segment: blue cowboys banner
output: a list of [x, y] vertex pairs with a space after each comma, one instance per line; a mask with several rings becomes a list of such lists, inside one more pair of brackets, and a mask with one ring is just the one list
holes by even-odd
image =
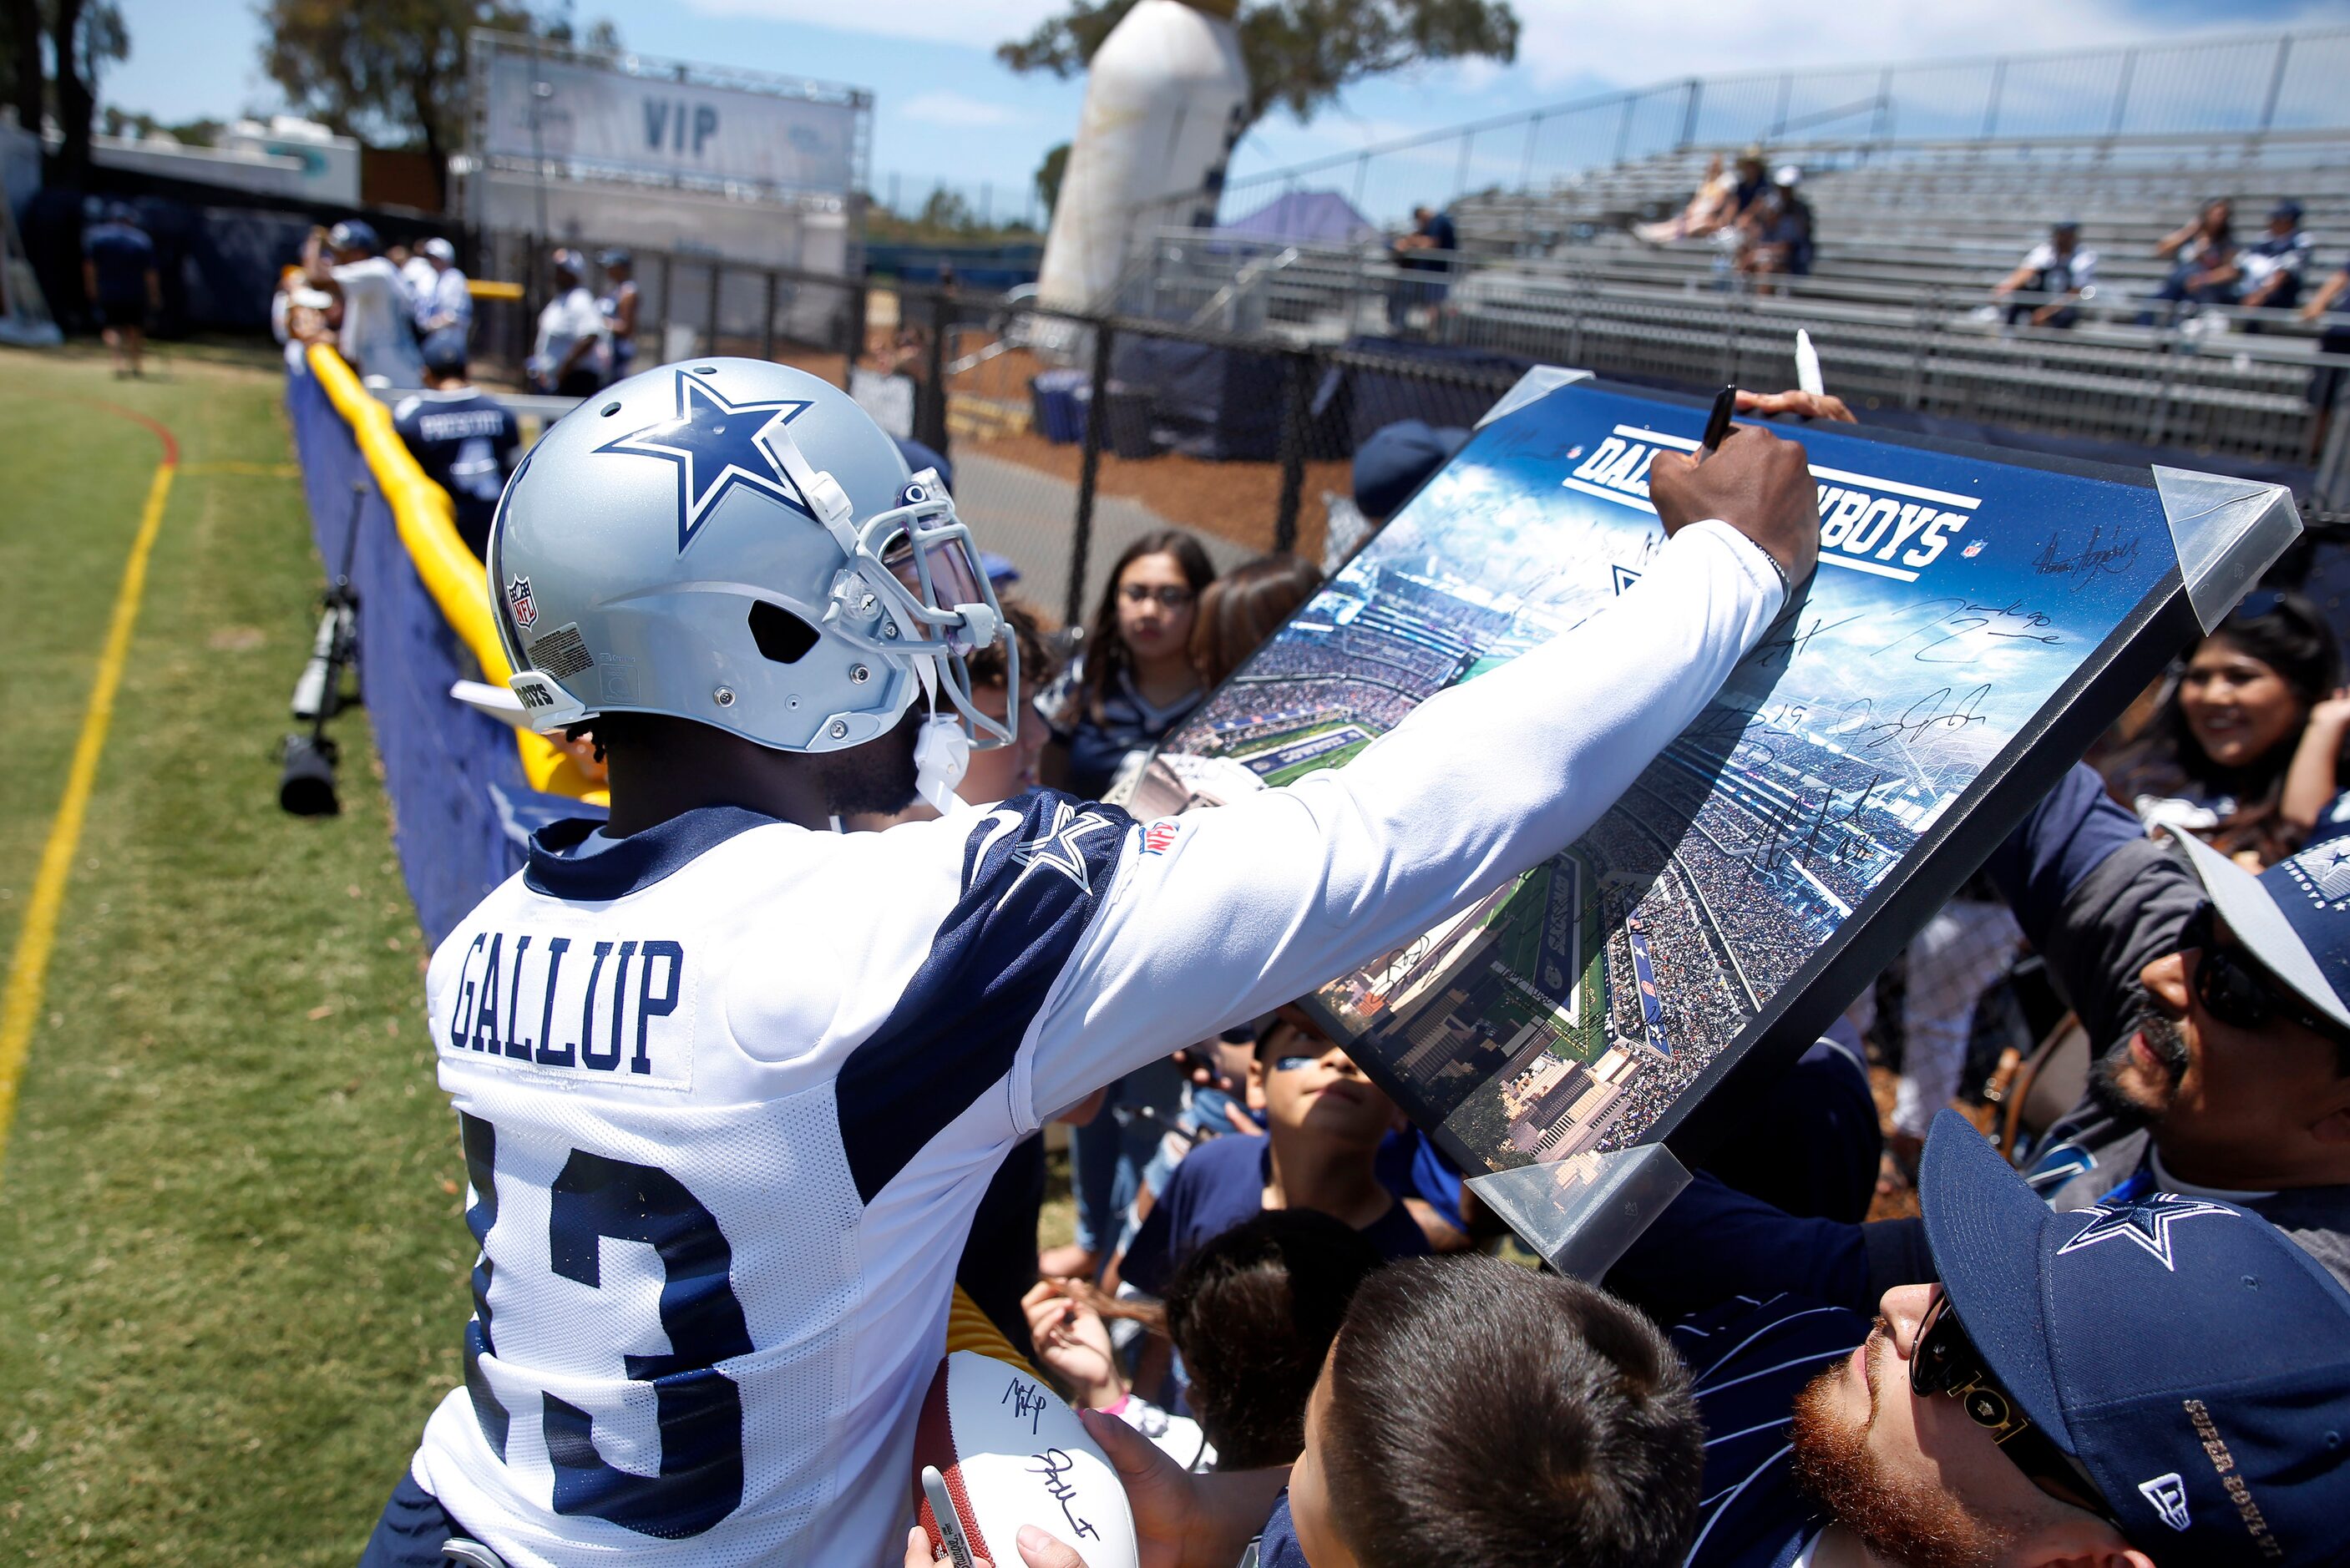
[[[1814, 425], [1803, 431], [1823, 517], [1822, 562], [1813, 580], [1711, 706], [1577, 845], [1411, 943], [1327, 987], [1315, 1004], [1333, 1033], [1472, 1175], [1666, 1140], [1701, 1145], [1707, 1096], [1744, 1060], [1783, 1062], [1814, 1039], [2195, 628], [2162, 497], [2147, 472], [2060, 465]], [[1596, 614], [1639, 577], [1664, 542], [1644, 477], [1659, 452], [1695, 451], [1706, 409], [1586, 382], [1558, 389], [1492, 421], [1161, 748], [1130, 802], [1146, 819], [1342, 765], [1433, 691], [1479, 675]]]

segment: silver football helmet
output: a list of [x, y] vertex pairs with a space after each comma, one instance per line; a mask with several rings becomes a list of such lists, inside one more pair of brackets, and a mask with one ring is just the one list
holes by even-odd
[[549, 429], [506, 483], [491, 534], [486, 565], [497, 626], [515, 672], [511, 683], [536, 729], [556, 730], [615, 711], [660, 713], [706, 722], [771, 748], [808, 753], [843, 750], [882, 736], [924, 695], [977, 747], [1007, 743], [1017, 718], [992, 721], [972, 704], [964, 655], [1002, 637], [1017, 652], [969, 534], [933, 471], [910, 475], [895, 444], [843, 390], [797, 369], [758, 360], [711, 358], [645, 370], [593, 396]]

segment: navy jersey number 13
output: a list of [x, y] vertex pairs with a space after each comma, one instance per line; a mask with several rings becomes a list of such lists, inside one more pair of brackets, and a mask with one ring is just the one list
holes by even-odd
[[[678, 1540], [705, 1532], [738, 1507], [743, 1492], [742, 1413], [738, 1386], [715, 1364], [753, 1350], [743, 1312], [730, 1279], [733, 1251], [709, 1210], [668, 1172], [574, 1148], [551, 1189], [548, 1253], [554, 1273], [592, 1289], [600, 1288], [600, 1243], [606, 1238], [650, 1244], [665, 1272], [658, 1311], [669, 1354], [624, 1356], [627, 1376], [654, 1386], [660, 1447], [660, 1474], [650, 1477], [618, 1469], [596, 1448], [591, 1414], [543, 1391], [543, 1428], [555, 1477], [553, 1503], [557, 1513], [594, 1516], [645, 1535]], [[465, 1382], [485, 1439], [504, 1459], [510, 1417], [478, 1364], [483, 1355], [496, 1355], [489, 1295], [494, 1271], [487, 1241], [497, 1222], [496, 1128], [484, 1119], [461, 1113], [463, 1149], [475, 1200], [465, 1218], [484, 1252], [472, 1278], [476, 1314], [466, 1334]]]

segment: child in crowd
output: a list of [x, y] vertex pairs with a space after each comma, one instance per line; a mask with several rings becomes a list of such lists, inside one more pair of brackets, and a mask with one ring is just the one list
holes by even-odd
[[1247, 659], [1321, 586], [1322, 575], [1311, 563], [1294, 556], [1269, 554], [1220, 576], [1201, 596], [1191, 634], [1191, 656], [1205, 689], [1212, 689]]
[[1114, 1354], [1107, 1326], [1082, 1287], [1065, 1281], [1040, 1282], [1024, 1303], [1039, 1359], [1071, 1392], [1074, 1403], [1117, 1416], [1191, 1471], [1241, 1470], [1291, 1463], [1302, 1450], [1307, 1400], [1357, 1289], [1383, 1262], [1377, 1249], [1359, 1232], [1320, 1212], [1296, 1210], [1263, 1213], [1204, 1244], [1178, 1272], [1167, 1288], [1165, 1327], [1189, 1375], [1184, 1399], [1198, 1419], [1170, 1413], [1133, 1394]]
[[1265, 1119], [1265, 1137], [1221, 1137], [1196, 1147], [1178, 1167], [1122, 1256], [1112, 1265], [1111, 1279], [1161, 1297], [1180, 1264], [1211, 1240], [1269, 1210], [1317, 1210], [1362, 1232], [1384, 1258], [1427, 1255], [1430, 1243], [1401, 1200], [1378, 1180], [1378, 1163], [1381, 1142], [1405, 1124], [1399, 1110], [1301, 1009], [1290, 1004], [1259, 1039], [1248, 1075], [1248, 1104]]

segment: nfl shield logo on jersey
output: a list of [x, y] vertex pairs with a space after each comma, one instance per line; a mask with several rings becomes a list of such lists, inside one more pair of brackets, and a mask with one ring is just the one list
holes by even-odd
[[527, 576], [518, 576], [510, 579], [506, 588], [506, 593], [517, 628], [526, 630], [534, 625], [536, 618], [532, 587]]

